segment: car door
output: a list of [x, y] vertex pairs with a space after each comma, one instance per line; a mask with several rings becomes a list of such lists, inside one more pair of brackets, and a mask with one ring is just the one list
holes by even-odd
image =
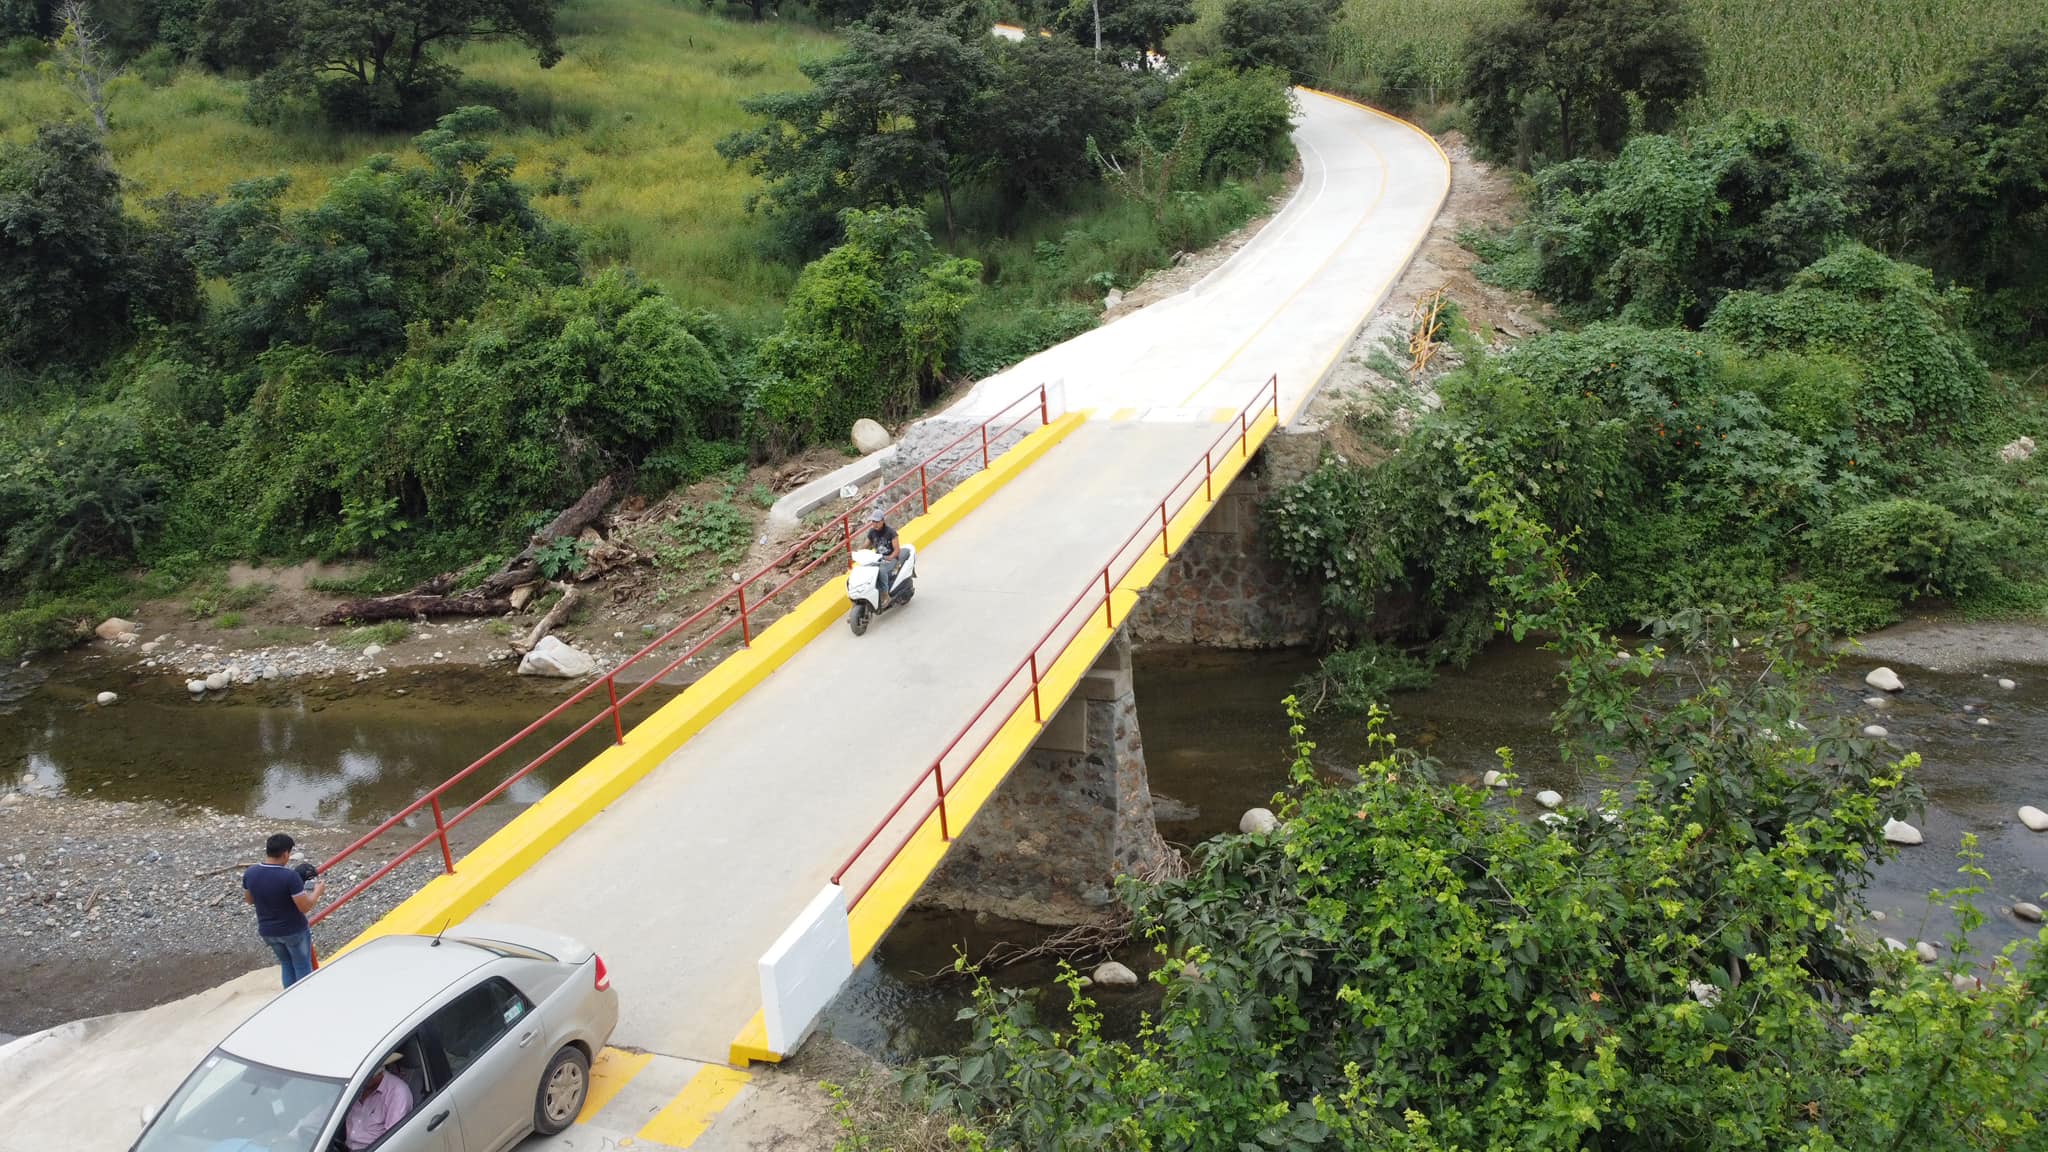
[[466, 990], [433, 1014], [427, 1027], [440, 1049], [450, 1078], [443, 1094], [460, 1114], [469, 1152], [496, 1152], [527, 1133], [532, 1126], [537, 1092], [550, 1053], [533, 1004], [506, 980], [494, 976]]
[[[384, 1134], [367, 1152], [466, 1152], [463, 1125], [451, 1095], [445, 1090], [446, 1075], [430, 1058], [433, 1052], [423, 1032], [415, 1032], [391, 1048], [401, 1053], [401, 1062], [389, 1071], [406, 1084], [413, 1104], [402, 1121]], [[359, 1096], [368, 1080], [368, 1071], [351, 1083], [346, 1099], [352, 1102]], [[343, 1126], [336, 1129], [331, 1147], [345, 1147], [345, 1124], [348, 1108], [343, 1106]]]

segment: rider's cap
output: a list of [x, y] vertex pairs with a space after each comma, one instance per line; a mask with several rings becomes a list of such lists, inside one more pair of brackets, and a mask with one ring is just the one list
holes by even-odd
[[871, 508], [867, 518], [869, 522], [883, 522], [885, 519], [885, 513], [883, 509], [878, 506]]

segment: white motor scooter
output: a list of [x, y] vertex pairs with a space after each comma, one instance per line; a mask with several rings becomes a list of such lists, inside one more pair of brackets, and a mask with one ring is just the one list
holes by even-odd
[[883, 558], [878, 552], [868, 549], [855, 550], [851, 555], [853, 566], [847, 577], [847, 593], [853, 605], [847, 622], [856, 636], [864, 634], [872, 616], [906, 605], [914, 596], [914, 579], [917, 554], [913, 545], [901, 544], [902, 561], [895, 573], [886, 608], [880, 593], [879, 584]]

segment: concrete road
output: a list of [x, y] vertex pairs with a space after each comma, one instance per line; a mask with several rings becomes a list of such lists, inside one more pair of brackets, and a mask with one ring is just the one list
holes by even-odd
[[1450, 167], [1431, 138], [1409, 126], [1322, 94], [1296, 90], [1301, 114], [1294, 137], [1304, 166], [1300, 190], [1256, 238], [1190, 290], [1055, 347], [979, 384], [946, 415], [980, 418], [1042, 383], [1061, 382], [1068, 408], [1148, 409], [1161, 418], [1179, 409], [1198, 419], [1214, 408], [1236, 409], [1269, 375], [1278, 374], [1284, 415], [1290, 417], [1308, 400], [1343, 348], [1403, 270], [1433, 222], [1449, 189]]

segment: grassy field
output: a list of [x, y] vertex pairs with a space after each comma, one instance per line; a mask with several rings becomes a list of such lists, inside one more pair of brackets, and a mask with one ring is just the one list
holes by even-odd
[[[1707, 90], [1694, 112], [1702, 118], [1745, 107], [1793, 117], [1808, 123], [1828, 146], [1840, 147], [1849, 129], [1906, 95], [1924, 90], [1958, 63], [2014, 33], [2048, 24], [2048, 0], [1735, 0], [1685, 0], [1711, 49]], [[1425, 87], [1454, 85], [1458, 74], [1458, 53], [1466, 33], [1475, 23], [1516, 7], [1516, 0], [1347, 0], [1330, 70], [1336, 81], [1366, 90], [1366, 79], [1381, 74], [1403, 44], [1411, 45]]]
[[[543, 209], [588, 231], [608, 253], [627, 256], [639, 269], [668, 286], [684, 304], [743, 314], [773, 311], [794, 277], [794, 267], [761, 259], [743, 205], [755, 182], [716, 156], [713, 142], [745, 121], [737, 102], [748, 95], [802, 86], [798, 61], [832, 51], [833, 38], [812, 28], [784, 23], [751, 24], [708, 14], [697, 0], [573, 0], [560, 17], [565, 58], [551, 70], [538, 69], [530, 54], [509, 45], [477, 45], [457, 59], [470, 80], [511, 94], [513, 115], [500, 143], [520, 158], [522, 180], [547, 193], [538, 200]], [[293, 176], [296, 202], [315, 200], [328, 181], [373, 153], [403, 150], [406, 137], [340, 132], [308, 125], [274, 128], [251, 124], [243, 115], [246, 85], [192, 69], [149, 79], [134, 74], [119, 81], [112, 108], [112, 150], [137, 202], [169, 191], [218, 192], [237, 180], [283, 172]], [[39, 120], [76, 114], [76, 102], [50, 78], [28, 70], [0, 79], [0, 139], [23, 139]]]

